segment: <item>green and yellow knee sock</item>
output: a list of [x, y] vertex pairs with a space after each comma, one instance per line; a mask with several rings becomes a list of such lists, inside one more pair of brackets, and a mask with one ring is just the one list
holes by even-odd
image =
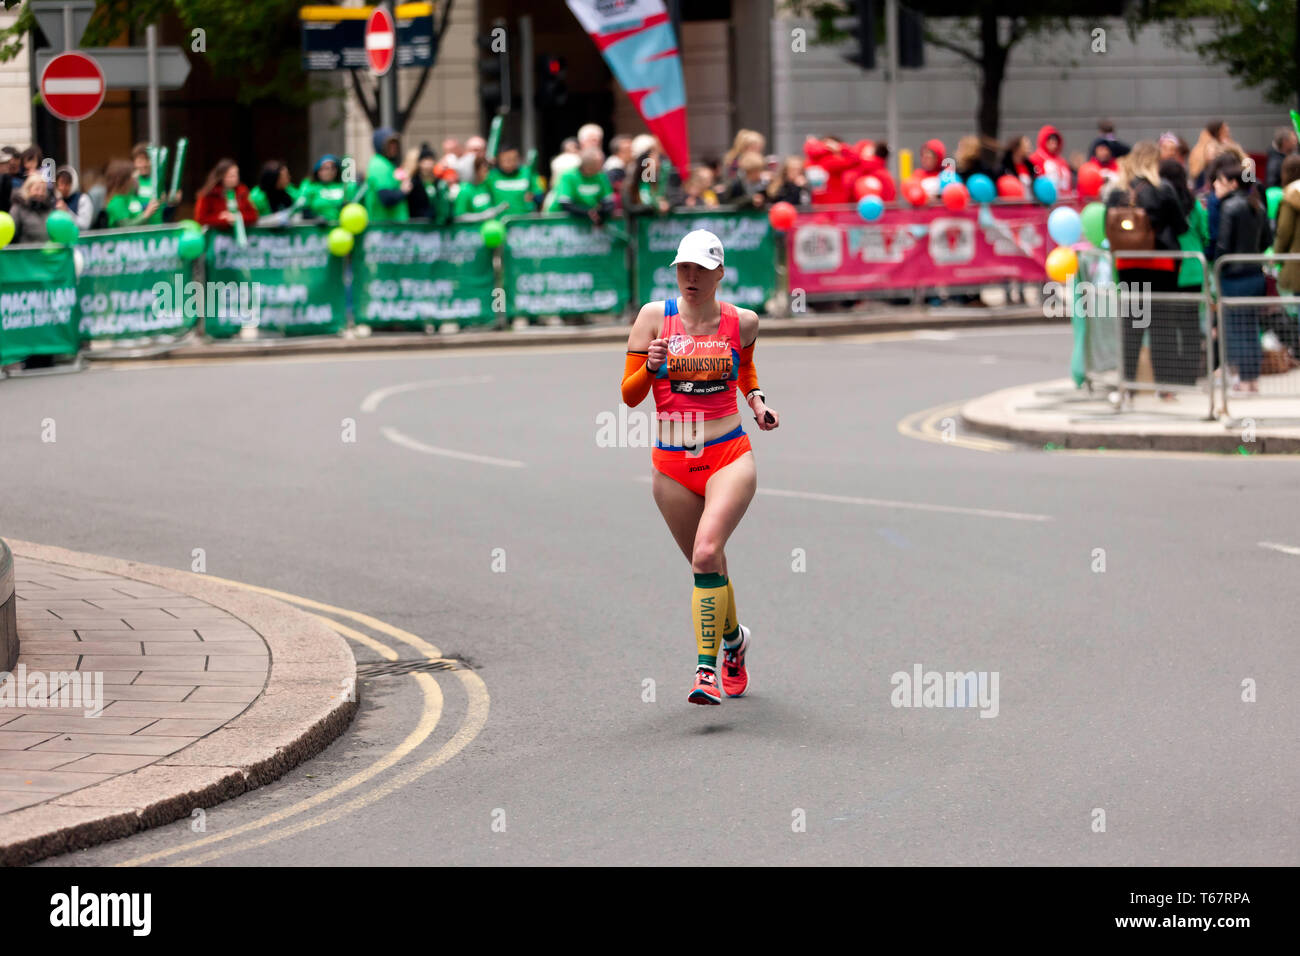
[[727, 582], [727, 611], [724, 619], [723, 636], [724, 648], [733, 649], [740, 644], [741, 637], [732, 581], [728, 577]]
[[721, 631], [724, 627], [728, 617], [729, 599], [728, 580], [724, 575], [716, 573], [696, 573], [692, 601], [692, 611], [697, 641], [698, 665], [716, 671], [717, 657]]

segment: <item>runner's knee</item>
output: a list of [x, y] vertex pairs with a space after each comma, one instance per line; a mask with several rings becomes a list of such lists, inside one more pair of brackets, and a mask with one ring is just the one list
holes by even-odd
[[695, 573], [721, 573], [723, 569], [723, 549], [721, 543], [715, 540], [705, 538], [696, 540], [692, 554], [692, 566]]

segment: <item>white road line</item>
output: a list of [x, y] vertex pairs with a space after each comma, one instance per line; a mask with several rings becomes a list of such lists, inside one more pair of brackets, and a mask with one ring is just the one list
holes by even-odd
[[1027, 521], [1050, 521], [1054, 518], [1049, 515], [963, 507], [850, 496], [833, 495], [811, 492], [759, 488], [759, 494], [850, 504], [908, 510], [913, 510], [970, 515], [974, 516]]
[[[759, 488], [757, 494], [877, 507], [959, 514], [974, 516], [1027, 521], [1053, 521], [1053, 515], [1014, 512], [883, 499], [836, 495], [801, 491]], [[648, 483], [653, 480], [651, 476], [640, 476], [637, 480]]]
[[1265, 548], [1292, 555], [1300, 556], [1300, 547], [1271, 542], [1258, 542], [1259, 546]]
[[384, 400], [393, 395], [434, 387], [452, 385], [480, 384], [494, 381], [493, 376], [482, 375], [455, 378], [428, 380], [403, 384], [379, 389], [368, 394], [361, 403], [362, 412], [374, 412]]
[[503, 467], [524, 468], [526, 463], [520, 461], [504, 459], [430, 446], [408, 437], [390, 427], [385, 426], [380, 430], [384, 437], [395, 444], [422, 453]]

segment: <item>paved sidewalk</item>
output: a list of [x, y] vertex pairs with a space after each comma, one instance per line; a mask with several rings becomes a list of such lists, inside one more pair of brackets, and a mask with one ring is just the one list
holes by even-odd
[[176, 752], [237, 716], [261, 693], [269, 673], [268, 646], [252, 628], [225, 611], [173, 591], [110, 574], [19, 558], [15, 563], [18, 629], [21, 642], [13, 697], [0, 691], [0, 814], [38, 803], [148, 765]]
[[1133, 409], [1117, 412], [1104, 394], [1075, 389], [1070, 378], [1011, 387], [968, 401], [960, 412], [966, 427], [981, 433], [1042, 445], [1050, 443], [1065, 448], [1153, 449], [1157, 450], [1263, 454], [1300, 453], [1300, 399], [1230, 396], [1231, 418], [1208, 419], [1211, 404], [1204, 393], [1179, 393], [1174, 401], [1162, 401], [1151, 392], [1138, 392]]
[[358, 705], [343, 690], [355, 686], [355, 660], [344, 640], [319, 621], [277, 600], [193, 574], [10, 540], [14, 554], [19, 654], [14, 670], [0, 686], [0, 865], [22, 864], [168, 822], [265, 784], [321, 750], [345, 729]]

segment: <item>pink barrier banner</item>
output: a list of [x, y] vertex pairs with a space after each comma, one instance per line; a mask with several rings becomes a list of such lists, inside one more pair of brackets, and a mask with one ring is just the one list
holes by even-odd
[[956, 214], [941, 206], [916, 209], [889, 208], [875, 222], [865, 222], [852, 207], [835, 207], [799, 213], [793, 227], [787, 231], [789, 282], [790, 290], [801, 289], [809, 296], [924, 287], [977, 285], [1005, 281], [1044, 282], [1047, 253], [1056, 245], [1047, 233], [1048, 208], [1034, 203], [1012, 203], [1004, 205], [972, 206]]

